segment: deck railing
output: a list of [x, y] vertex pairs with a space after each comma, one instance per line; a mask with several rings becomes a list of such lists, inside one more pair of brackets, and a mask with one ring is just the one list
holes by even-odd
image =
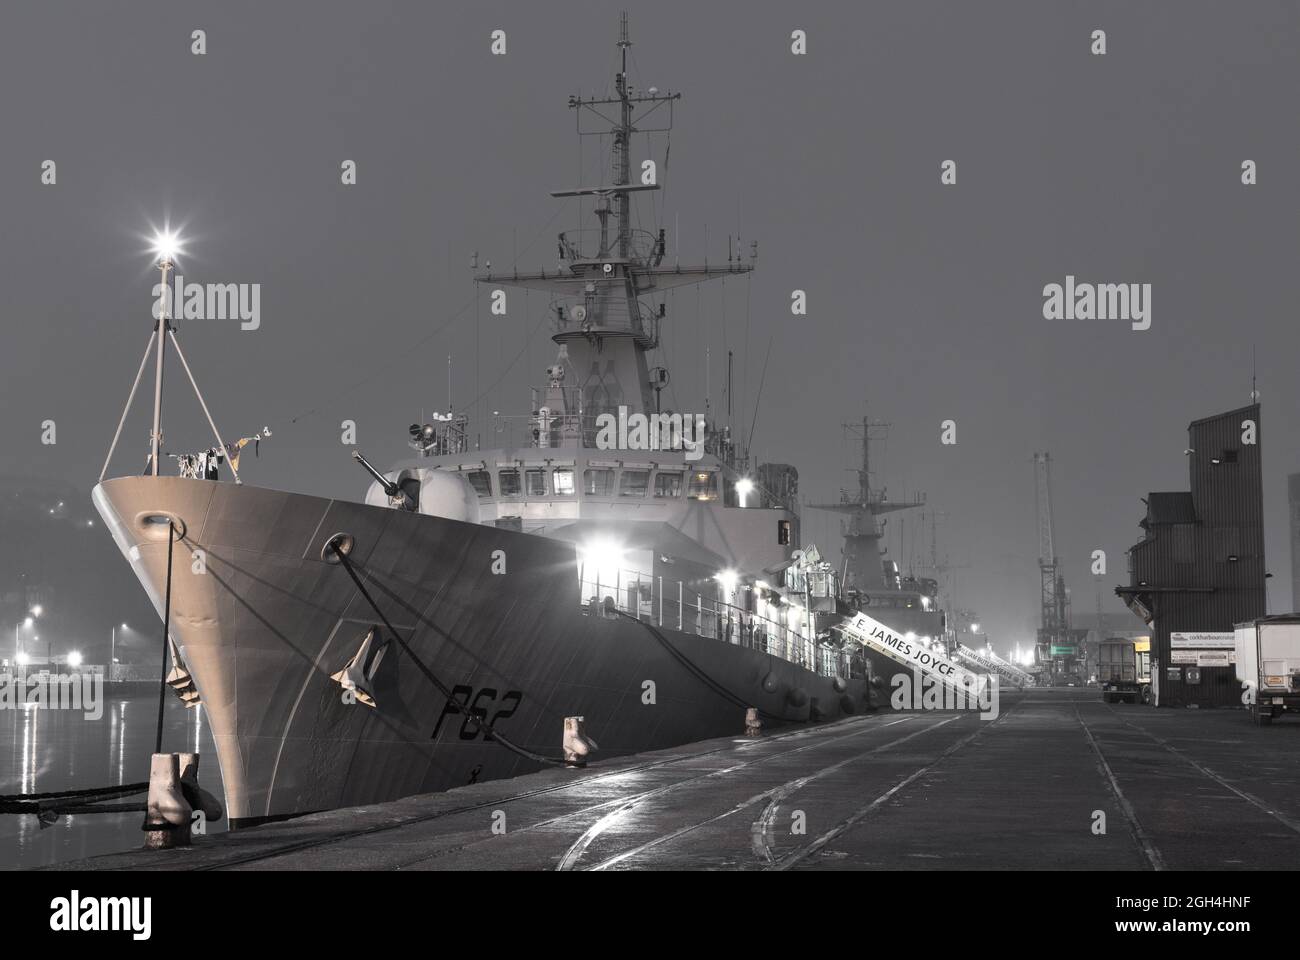
[[791, 625], [788, 614], [777, 619], [743, 608], [690, 588], [682, 582], [633, 571], [620, 570], [596, 576], [586, 570], [581, 583], [581, 597], [584, 603], [612, 597], [617, 611], [647, 623], [753, 649], [806, 668], [822, 676], [851, 678], [851, 666], [849, 653], [808, 636], [807, 612], [797, 607], [781, 607], [782, 611], [795, 610], [795, 622]]

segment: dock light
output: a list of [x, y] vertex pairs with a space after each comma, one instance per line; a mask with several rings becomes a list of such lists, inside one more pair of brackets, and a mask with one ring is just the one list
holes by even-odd
[[979, 623], [971, 623], [971, 632], [977, 634], [981, 632]]
[[41, 605], [37, 604], [32, 607], [29, 611], [32, 617], [40, 617], [44, 611]]
[[71, 651], [67, 657], [67, 663], [73, 667], [77, 667], [81, 665], [83, 659], [81, 653], [77, 651]]
[[739, 499], [739, 506], [743, 508], [746, 504], [745, 502], [746, 496], [754, 490], [754, 484], [752, 480], [748, 478], [742, 478], [735, 483], [735, 489]]
[[913, 631], [909, 631], [904, 635], [904, 639], [910, 642], [914, 642], [917, 640], [917, 636]]
[[28, 654], [24, 652], [21, 652], [16, 655], [16, 661], [18, 665], [25, 666], [29, 664], [30, 658]]
[[29, 628], [33, 625], [34, 621], [33, 617], [29, 616], [23, 622], [23, 626]]
[[734, 592], [737, 586], [739, 579], [739, 575], [735, 570], [729, 569], [725, 569], [716, 574], [714, 578], [724, 589], [728, 593]]

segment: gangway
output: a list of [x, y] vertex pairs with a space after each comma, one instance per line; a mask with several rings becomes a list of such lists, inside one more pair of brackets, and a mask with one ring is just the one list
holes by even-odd
[[1033, 675], [1018, 665], [999, 656], [990, 648], [988, 653], [986, 654], [987, 658], [1013, 672], [1020, 677], [1027, 683], [1032, 684], [1036, 682]]
[[1012, 662], [1000, 657], [990, 650], [988, 656], [994, 663], [998, 664], [1011, 671], [1020, 678], [1024, 685], [1036, 685], [1037, 681], [1033, 674]]
[[990, 673], [995, 673], [1004, 679], [1018, 687], [1023, 688], [1029, 681], [1028, 676], [993, 655], [985, 655], [958, 643], [956, 649], [957, 655], [963, 660], [970, 665]]
[[926, 644], [912, 635], [900, 634], [881, 622], [860, 611], [852, 618], [835, 627], [849, 639], [857, 642], [870, 651], [880, 654], [908, 669], [918, 672], [923, 680], [927, 678], [968, 696], [984, 696], [990, 683], [996, 684], [997, 673], [975, 673], [948, 657], [937, 648]]

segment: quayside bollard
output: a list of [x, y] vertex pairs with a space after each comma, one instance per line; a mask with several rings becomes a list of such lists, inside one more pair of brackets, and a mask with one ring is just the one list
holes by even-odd
[[757, 737], [762, 735], [762, 726], [757, 707], [748, 707], [746, 711], [745, 724], [745, 735], [751, 737]]
[[585, 717], [566, 717], [564, 721], [563, 749], [565, 762], [572, 766], [585, 766], [587, 758], [597, 747], [596, 743], [585, 734]]
[[167, 849], [191, 844], [190, 823], [192, 808], [183, 793], [180, 776], [179, 756], [175, 754], [154, 753], [151, 758], [149, 785], [146, 815], [143, 828], [146, 832], [146, 849]]

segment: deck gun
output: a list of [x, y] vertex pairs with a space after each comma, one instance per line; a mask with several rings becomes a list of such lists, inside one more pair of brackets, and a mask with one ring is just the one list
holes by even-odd
[[417, 504], [414, 498], [396, 482], [389, 480], [368, 461], [360, 452], [354, 451], [352, 456], [362, 467], [381, 487], [390, 500], [408, 510], [416, 510]]

